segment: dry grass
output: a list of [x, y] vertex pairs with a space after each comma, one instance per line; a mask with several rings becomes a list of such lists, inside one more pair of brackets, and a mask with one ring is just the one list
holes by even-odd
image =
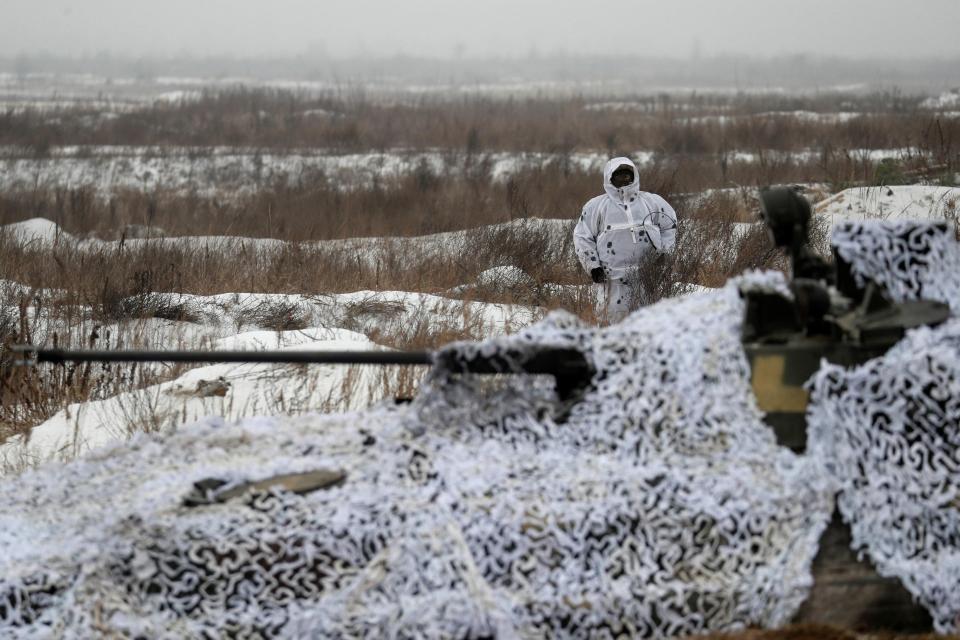
[[[87, 108], [72, 107], [45, 113], [29, 110], [0, 113], [0, 144], [18, 145], [40, 156], [56, 145], [169, 145], [203, 147], [221, 145], [273, 149], [320, 147], [338, 151], [362, 151], [393, 148], [437, 148], [475, 153], [492, 150], [561, 152], [600, 149], [614, 152], [639, 148], [654, 149], [666, 154], [722, 153], [731, 150], [797, 150], [809, 148], [890, 148], [912, 146], [955, 153], [960, 125], [955, 119], [939, 120], [918, 107], [922, 97], [890, 93], [860, 94], [826, 93], [801, 96], [704, 94], [641, 96], [626, 100], [631, 108], [594, 110], [591, 105], [605, 102], [601, 99], [545, 97], [499, 99], [480, 95], [456, 98], [426, 96], [377, 100], [359, 93], [332, 92], [317, 96], [265, 89], [240, 88], [207, 93], [199, 100], [155, 105], [106, 119]], [[846, 111], [864, 114], [847, 120], [776, 117], [778, 113], [795, 111], [824, 112]], [[722, 124], [715, 118], [718, 114], [728, 119]]]
[[[55, 221], [72, 234], [114, 239], [136, 225], [162, 228], [170, 235], [225, 235], [278, 238], [298, 241], [371, 236], [413, 236], [489, 225], [521, 218], [575, 218], [584, 202], [601, 191], [601, 178], [594, 172], [575, 170], [560, 159], [518, 173], [505, 182], [492, 179], [490, 157], [474, 163], [458, 155], [439, 173], [425, 167], [407, 175], [385, 177], [363, 188], [346, 189], [319, 174], [290, 185], [280, 182], [267, 185], [253, 193], [230, 198], [219, 196], [205, 197], [162, 189], [148, 191], [120, 190], [99, 197], [91, 187], [47, 188], [0, 192], [0, 225], [40, 216]], [[647, 189], [668, 195], [675, 189], [675, 171], [667, 165], [649, 168], [641, 177]]]

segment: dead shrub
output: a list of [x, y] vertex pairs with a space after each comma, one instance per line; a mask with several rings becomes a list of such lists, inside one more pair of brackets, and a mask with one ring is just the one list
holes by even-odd
[[302, 304], [297, 301], [277, 301], [263, 300], [252, 306], [243, 308], [236, 313], [234, 319], [238, 329], [245, 325], [251, 325], [264, 329], [280, 331], [302, 330], [310, 326], [310, 315], [308, 309]]

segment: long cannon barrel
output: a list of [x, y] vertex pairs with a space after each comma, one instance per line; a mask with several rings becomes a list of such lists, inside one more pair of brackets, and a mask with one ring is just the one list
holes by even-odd
[[37, 348], [29, 345], [14, 345], [12, 351], [26, 355], [26, 361], [58, 363], [73, 362], [145, 362], [238, 363], [328, 364], [418, 365], [432, 365], [434, 362], [432, 352], [422, 351], [256, 351], [251, 350], [217, 351], [132, 350], [73, 350]]
[[31, 345], [14, 345], [11, 350], [22, 355], [17, 364], [28, 365], [40, 362], [60, 364], [67, 362], [141, 362], [236, 363], [316, 364], [389, 365], [431, 365], [449, 373], [550, 375], [556, 378], [558, 394], [563, 398], [571, 397], [584, 389], [590, 384], [595, 371], [582, 352], [569, 348], [545, 347], [511, 358], [501, 355], [464, 357], [456, 352], [402, 351], [252, 351], [98, 350], [71, 350], [35, 347]]

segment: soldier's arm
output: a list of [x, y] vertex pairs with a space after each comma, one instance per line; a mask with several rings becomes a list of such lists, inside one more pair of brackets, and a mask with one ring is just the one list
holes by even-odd
[[657, 217], [657, 223], [660, 229], [661, 243], [660, 251], [663, 253], [672, 253], [676, 247], [677, 227], [677, 215], [673, 207], [660, 196], [655, 196], [655, 202], [659, 209]]
[[574, 230], [574, 245], [577, 256], [584, 269], [589, 273], [594, 269], [602, 266], [597, 251], [597, 237], [599, 233], [599, 207], [591, 200], [584, 206], [579, 220]]

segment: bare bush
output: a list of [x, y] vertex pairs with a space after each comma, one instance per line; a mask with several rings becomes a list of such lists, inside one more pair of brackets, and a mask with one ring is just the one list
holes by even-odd
[[296, 301], [279, 301], [263, 300], [252, 306], [246, 307], [237, 312], [234, 319], [238, 327], [245, 325], [251, 325], [264, 329], [277, 331], [300, 330], [310, 327], [310, 318], [308, 310], [301, 304]]

